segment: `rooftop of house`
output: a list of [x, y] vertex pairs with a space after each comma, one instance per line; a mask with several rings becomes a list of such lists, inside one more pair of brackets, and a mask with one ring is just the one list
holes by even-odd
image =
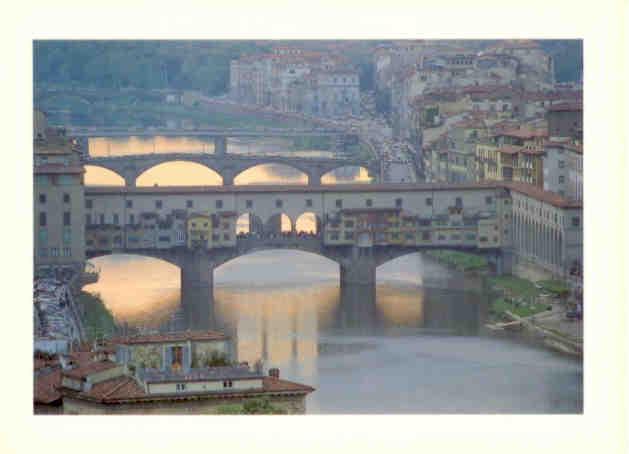
[[551, 105], [548, 109], [548, 111], [553, 112], [568, 111], [581, 112], [583, 108], [582, 103], [576, 102], [567, 102]]
[[555, 193], [541, 189], [536, 186], [525, 183], [515, 182], [504, 182], [504, 186], [512, 191], [518, 192], [540, 201], [547, 203], [560, 208], [575, 208], [579, 209], [582, 208], [582, 202], [569, 200]]
[[79, 362], [77, 367], [70, 369], [61, 370], [63, 375], [70, 378], [82, 380], [95, 373], [114, 368], [119, 366], [119, 365], [111, 361], [104, 360], [106, 361], [85, 361]]
[[40, 404], [51, 404], [61, 398], [61, 394], [57, 388], [61, 385], [61, 380], [62, 370], [60, 369], [55, 369], [49, 372], [38, 375], [34, 378], [34, 394], [33, 398], [35, 403]]
[[229, 338], [224, 333], [213, 331], [183, 331], [163, 333], [159, 333], [117, 337], [110, 340], [110, 344], [121, 344], [128, 345], [135, 344], [158, 343], [175, 342], [196, 341], [225, 340]]
[[117, 377], [94, 384], [89, 391], [77, 391], [63, 388], [62, 393], [73, 398], [82, 399], [107, 404], [131, 403], [138, 402], [195, 400], [202, 399], [222, 399], [239, 398], [252, 396], [277, 395], [305, 395], [315, 391], [312, 387], [282, 379], [266, 376], [262, 378], [262, 388], [238, 390], [231, 388], [218, 391], [207, 391], [165, 394], [150, 394], [146, 392], [141, 384], [132, 376], [122, 375]]

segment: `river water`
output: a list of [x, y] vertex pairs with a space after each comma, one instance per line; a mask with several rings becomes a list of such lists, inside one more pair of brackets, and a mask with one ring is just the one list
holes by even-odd
[[[280, 367], [280, 377], [311, 385], [317, 389], [307, 399], [307, 413], [373, 414], [398, 413], [579, 413], [583, 409], [582, 363], [518, 339], [487, 337], [482, 329], [487, 309], [487, 295], [478, 279], [464, 277], [421, 254], [412, 254], [389, 262], [378, 268], [376, 294], [363, 287], [340, 290], [338, 266], [327, 259], [303, 252], [278, 250], [259, 252], [236, 259], [216, 269], [214, 277], [214, 297], [215, 315], [222, 328], [233, 336], [235, 353], [239, 360], [252, 362], [263, 357], [266, 367]], [[102, 269], [99, 282], [85, 287], [87, 291], [98, 292], [118, 321], [132, 326], [157, 327], [177, 317], [179, 304], [179, 269], [165, 262], [135, 255], [114, 255], [91, 260]], [[193, 167], [190, 163], [165, 164], [161, 174], [153, 176], [161, 186], [184, 181], [176, 164]], [[254, 178], [267, 182], [285, 181], [282, 169], [257, 169]], [[111, 176], [87, 172], [86, 184], [118, 184]], [[123, 154], [117, 146], [121, 141], [108, 143], [107, 148]]]

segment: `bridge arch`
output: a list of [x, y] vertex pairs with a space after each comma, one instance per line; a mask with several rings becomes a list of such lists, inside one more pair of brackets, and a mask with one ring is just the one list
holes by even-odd
[[125, 180], [124, 176], [114, 169], [109, 168], [105, 166], [88, 164], [84, 166], [85, 171], [84, 178], [85, 185], [112, 186], [125, 186]]
[[[177, 158], [177, 159], [160, 162], [138, 170], [136, 178], [136, 186], [153, 186], [157, 184], [160, 186], [219, 186], [223, 184], [224, 178], [219, 172], [205, 163], [194, 159]], [[162, 181], [154, 181], [157, 177]]]
[[86, 258], [90, 259], [94, 259], [111, 256], [120, 255], [148, 258], [159, 260], [179, 268], [181, 267], [181, 263], [177, 254], [167, 250], [149, 249], [143, 249], [141, 250], [123, 250], [125, 251], [112, 250], [92, 251], [86, 252]]
[[289, 164], [272, 160], [266, 161], [258, 162], [238, 170], [235, 174], [233, 180], [235, 185], [276, 184], [306, 184], [310, 183], [310, 175], [309, 170], [295, 164]]
[[372, 182], [373, 178], [369, 176], [369, 171], [365, 166], [351, 165], [342, 165], [328, 171], [321, 176], [321, 184], [324, 185], [350, 183], [367, 183]]
[[329, 256], [319, 251], [313, 250], [306, 247], [302, 248], [298, 246], [289, 247], [289, 248], [270, 245], [264, 246], [254, 247], [246, 250], [242, 250], [227, 257], [223, 257], [215, 262], [215, 269], [216, 269], [224, 265], [228, 265], [243, 257], [253, 255], [261, 252], [272, 251], [288, 251], [297, 252], [309, 255], [320, 257], [340, 266], [340, 262], [337, 258]]

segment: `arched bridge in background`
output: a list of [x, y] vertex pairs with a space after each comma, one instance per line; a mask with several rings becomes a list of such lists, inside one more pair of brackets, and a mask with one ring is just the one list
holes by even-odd
[[248, 169], [265, 164], [281, 164], [303, 172], [308, 178], [308, 185], [319, 185], [324, 174], [343, 167], [359, 167], [366, 168], [370, 176], [375, 179], [379, 173], [375, 163], [371, 163], [367, 167], [364, 161], [338, 158], [266, 156], [252, 156], [228, 154], [224, 155], [203, 153], [159, 153], [157, 154], [139, 154], [110, 157], [85, 157], [83, 161], [84, 165], [98, 166], [114, 172], [123, 178], [126, 186], [133, 187], [138, 177], [149, 169], [161, 164], [177, 161], [191, 162], [205, 166], [220, 175], [225, 186], [233, 185], [235, 177]]

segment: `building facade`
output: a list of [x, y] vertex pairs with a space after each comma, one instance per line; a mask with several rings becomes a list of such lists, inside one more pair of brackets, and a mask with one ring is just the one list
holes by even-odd
[[45, 116], [40, 112], [36, 112], [34, 120], [34, 140], [33, 145], [34, 173], [34, 259], [36, 270], [39, 266], [58, 265], [81, 267], [85, 259], [85, 225], [83, 212], [84, 200], [84, 184], [83, 177], [84, 171], [78, 150], [72, 140], [65, 136], [63, 129], [54, 129], [47, 126]]

